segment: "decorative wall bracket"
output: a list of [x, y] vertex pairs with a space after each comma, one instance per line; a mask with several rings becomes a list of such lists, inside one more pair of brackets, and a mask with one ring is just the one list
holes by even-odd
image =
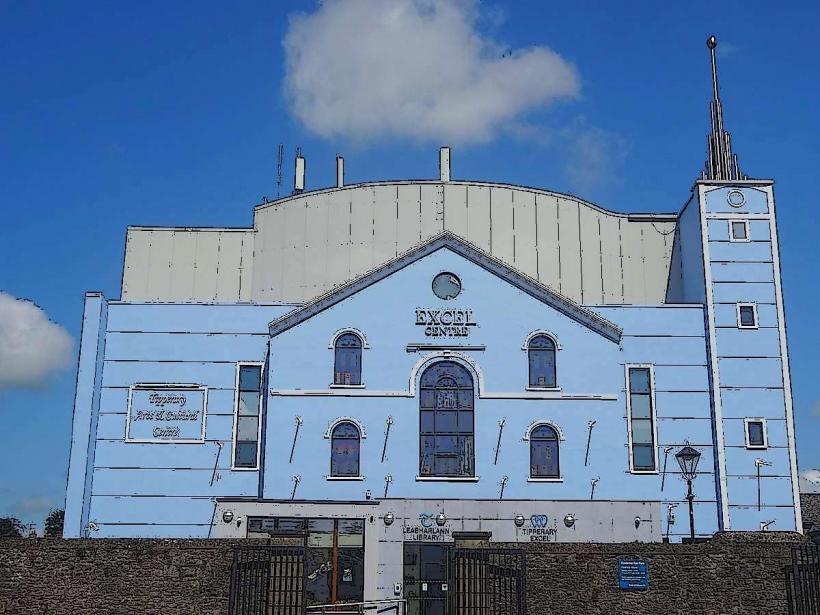
[[290, 452], [289, 463], [292, 463], [295, 449], [295, 446], [300, 428], [303, 421], [302, 417], [297, 415], [295, 418], [296, 426], [292, 443], [291, 451]]

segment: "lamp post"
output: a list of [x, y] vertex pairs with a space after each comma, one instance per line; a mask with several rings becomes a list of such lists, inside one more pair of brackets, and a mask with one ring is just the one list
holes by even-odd
[[692, 483], [696, 475], [697, 469], [697, 465], [701, 456], [700, 452], [690, 446], [687, 445], [678, 452], [675, 456], [681, 469], [683, 477], [687, 482], [688, 491], [687, 496], [689, 507], [690, 529], [690, 537], [693, 543], [695, 538], [693, 505], [694, 495], [692, 489]]

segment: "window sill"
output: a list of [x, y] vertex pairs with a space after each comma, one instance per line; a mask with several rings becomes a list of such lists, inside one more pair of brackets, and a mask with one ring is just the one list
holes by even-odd
[[646, 470], [630, 469], [629, 473], [639, 475], [657, 475], [661, 473], [657, 470]]
[[737, 328], [741, 330], [755, 330], [759, 329], [759, 325], [738, 325]]
[[535, 483], [563, 483], [564, 481], [563, 477], [556, 477], [552, 478], [544, 477], [529, 477], [526, 482]]
[[257, 472], [259, 471], [259, 467], [231, 467], [230, 469], [231, 471], [246, 472]]
[[767, 450], [769, 446], [765, 445], [745, 445], [746, 450]]
[[365, 478], [362, 476], [326, 476], [325, 479], [329, 481], [364, 481]]
[[527, 386], [526, 389], [527, 391], [548, 392], [560, 392], [562, 387], [547, 387]]
[[365, 389], [365, 384], [352, 385], [340, 384], [329, 384], [327, 388], [334, 389]]
[[480, 477], [477, 476], [473, 477], [457, 477], [435, 476], [416, 476], [415, 479], [418, 482], [461, 482], [474, 483], [479, 481]]

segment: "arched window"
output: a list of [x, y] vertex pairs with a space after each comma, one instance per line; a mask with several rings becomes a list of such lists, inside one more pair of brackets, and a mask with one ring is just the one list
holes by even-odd
[[361, 385], [362, 351], [362, 341], [360, 337], [354, 333], [347, 332], [341, 335], [336, 339], [335, 346], [334, 379], [334, 384], [339, 385]]
[[556, 371], [556, 349], [555, 342], [547, 335], [540, 334], [531, 338], [528, 345], [529, 375], [529, 386], [543, 388], [553, 388], [557, 386]]
[[559, 436], [554, 428], [545, 424], [541, 424], [532, 428], [529, 435], [530, 445], [530, 478], [560, 478], [559, 453]]
[[349, 421], [344, 421], [337, 424], [334, 428], [331, 435], [331, 477], [358, 477], [360, 469], [360, 434], [356, 425]]
[[434, 363], [425, 370], [420, 379], [420, 476], [474, 477], [474, 381], [468, 370], [457, 362], [444, 360]]

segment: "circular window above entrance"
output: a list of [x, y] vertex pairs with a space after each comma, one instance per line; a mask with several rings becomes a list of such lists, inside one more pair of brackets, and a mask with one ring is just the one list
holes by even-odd
[[446, 300], [452, 299], [459, 295], [462, 288], [460, 279], [455, 274], [448, 272], [442, 272], [434, 277], [432, 284], [432, 289], [435, 295], [441, 299]]

